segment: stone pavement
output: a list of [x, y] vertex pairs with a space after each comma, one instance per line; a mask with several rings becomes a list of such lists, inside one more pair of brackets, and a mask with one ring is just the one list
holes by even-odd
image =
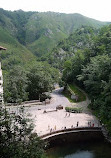
[[98, 126], [98, 121], [95, 116], [83, 113], [70, 113], [70, 117], [68, 112], [66, 117], [66, 114], [65, 109], [62, 110], [60, 110], [52, 112], [46, 113], [42, 113], [45, 111], [43, 110], [37, 111], [35, 116], [34, 119], [35, 126], [34, 131], [38, 133], [39, 136], [50, 132], [51, 128], [52, 130], [53, 131], [63, 129], [65, 128], [63, 127], [70, 128], [71, 128], [71, 126], [75, 127], [77, 126], [77, 122], [79, 122], [78, 127], [88, 127], [88, 122], [91, 122], [91, 126], [94, 122], [94, 126]]
[[[31, 114], [31, 118], [32, 118], [35, 125], [34, 131], [38, 133], [38, 135], [41, 135], [49, 133], [51, 129], [54, 130], [59, 130], [65, 127], [68, 128], [70, 128], [73, 124], [73, 127], [76, 127], [77, 123], [78, 122], [79, 122], [78, 127], [86, 127], [88, 126], [88, 122], [91, 122], [92, 125], [94, 123], [95, 126], [98, 126], [98, 121], [95, 116], [92, 115], [89, 111], [87, 107], [89, 100], [87, 99], [86, 101], [79, 103], [75, 103], [71, 104], [66, 97], [65, 97], [61, 94], [62, 88], [60, 88], [56, 90], [51, 94], [53, 99], [52, 100], [50, 104], [44, 105], [35, 105], [25, 106], [24, 104], [25, 110], [26, 112]], [[68, 106], [77, 107], [81, 107], [84, 109], [84, 113], [77, 113], [79, 114], [74, 113], [70, 113], [70, 115], [69, 117], [69, 113], [67, 113], [67, 117], [64, 116], [66, 116], [65, 107]], [[57, 105], [61, 105], [64, 107], [63, 110], [54, 111], [52, 110], [55, 110]], [[9, 107], [6, 109], [10, 108], [12, 112], [13, 111], [16, 111], [17, 113], [17, 106]], [[44, 113], [44, 110], [49, 111], [53, 111], [53, 112]]]

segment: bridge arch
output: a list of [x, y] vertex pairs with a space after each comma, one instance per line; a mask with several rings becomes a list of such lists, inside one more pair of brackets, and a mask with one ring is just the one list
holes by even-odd
[[79, 128], [72, 128], [61, 130], [55, 131], [41, 136], [41, 140], [42, 139], [48, 142], [49, 142], [49, 146], [52, 146], [65, 143], [74, 142], [90, 141], [99, 141], [104, 139], [103, 133], [102, 132], [101, 127], [81, 127]]

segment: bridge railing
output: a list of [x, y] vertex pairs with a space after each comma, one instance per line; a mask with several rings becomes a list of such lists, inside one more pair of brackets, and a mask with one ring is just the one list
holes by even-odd
[[88, 130], [86, 131], [91, 130], [101, 130], [101, 127], [72, 127], [74, 128], [70, 128], [58, 130], [50, 132], [46, 134], [40, 136], [40, 138], [44, 138], [48, 136], [50, 136], [56, 134], [68, 132], [73, 131]]

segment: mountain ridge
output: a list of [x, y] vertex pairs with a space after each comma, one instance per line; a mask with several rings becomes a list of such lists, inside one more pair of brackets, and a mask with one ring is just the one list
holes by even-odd
[[[34, 61], [39, 57], [43, 56], [48, 53], [56, 46], [58, 42], [66, 38], [77, 29], [84, 25], [93, 26], [91, 27], [99, 28], [103, 26], [109, 24], [105, 22], [102, 22], [89, 18], [77, 13], [73, 14], [69, 14], [52, 12], [34, 12], [28, 11], [30, 12], [25, 12], [21, 10], [15, 11], [7, 11], [3, 9], [0, 8], [0, 30], [1, 28], [0, 37], [0, 45], [10, 48], [6, 50], [7, 54], [10, 54], [11, 48], [13, 44], [13, 49], [15, 46], [16, 50], [15, 53], [11, 53], [11, 56], [19, 57], [20, 61], [22, 62], [26, 62], [27, 57], [22, 57], [24, 56], [28, 56], [28, 61], [30, 61], [29, 58], [30, 58]], [[22, 46], [22, 49], [26, 49], [23, 51], [25, 52], [19, 53], [21, 48]], [[8, 55], [6, 55], [5, 60], [9, 61], [9, 59]], [[3, 54], [2, 56], [2, 57], [4, 61]], [[10, 47], [9, 46], [10, 43]]]

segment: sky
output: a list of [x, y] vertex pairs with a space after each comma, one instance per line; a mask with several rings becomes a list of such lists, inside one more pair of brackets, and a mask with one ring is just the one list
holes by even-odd
[[104, 21], [110, 21], [111, 23], [111, 0], [0, 0], [0, 8], [2, 8], [6, 10], [10, 10], [12, 11], [21, 9], [25, 11], [34, 11], [43, 12], [50, 11], [64, 13], [79, 13], [83, 15], [97, 20]]

